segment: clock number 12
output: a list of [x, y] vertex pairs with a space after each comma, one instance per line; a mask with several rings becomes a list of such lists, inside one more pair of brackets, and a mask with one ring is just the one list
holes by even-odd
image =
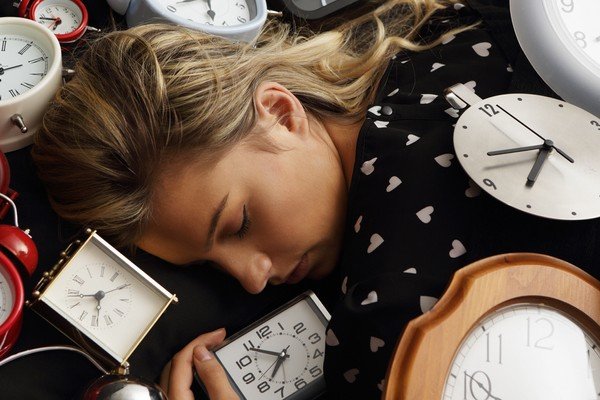
[[499, 114], [500, 112], [495, 109], [491, 104], [486, 103], [486, 104], [482, 107], [477, 108], [482, 111], [487, 115], [490, 117], [492, 117], [495, 115]]

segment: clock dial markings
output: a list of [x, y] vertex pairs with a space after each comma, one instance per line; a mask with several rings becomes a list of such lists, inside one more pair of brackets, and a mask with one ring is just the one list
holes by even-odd
[[217, 26], [232, 26], [246, 23], [252, 19], [247, 4], [246, 0], [220, 0], [216, 2], [209, 0], [159, 0], [170, 13], [195, 23]]

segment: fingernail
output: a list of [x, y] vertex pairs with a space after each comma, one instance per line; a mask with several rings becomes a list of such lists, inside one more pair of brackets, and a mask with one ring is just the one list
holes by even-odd
[[212, 359], [212, 355], [211, 354], [206, 347], [202, 346], [196, 346], [194, 350], [194, 356], [201, 361], [208, 361]]

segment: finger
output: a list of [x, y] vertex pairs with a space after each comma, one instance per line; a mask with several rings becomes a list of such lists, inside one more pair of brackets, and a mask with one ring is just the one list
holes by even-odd
[[169, 391], [169, 381], [171, 366], [171, 361], [169, 361], [165, 366], [161, 372], [160, 378], [159, 381], [159, 385], [163, 390], [166, 393], [170, 392]]
[[190, 388], [193, 381], [193, 368], [194, 364], [193, 357], [193, 351], [196, 346], [207, 346], [212, 347], [222, 342], [226, 333], [224, 329], [220, 329], [209, 333], [201, 335], [188, 344], [172, 358], [168, 382], [168, 389], [167, 393], [170, 400], [194, 400], [193, 393]]
[[238, 400], [239, 398], [232, 388], [225, 372], [221, 365], [216, 359], [213, 353], [209, 352], [205, 346], [199, 345], [194, 350], [193, 355], [195, 368], [207, 391], [211, 400]]

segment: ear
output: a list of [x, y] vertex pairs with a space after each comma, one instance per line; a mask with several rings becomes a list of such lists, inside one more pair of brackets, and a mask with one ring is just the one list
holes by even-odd
[[254, 100], [258, 118], [258, 123], [268, 128], [275, 124], [279, 124], [286, 127], [289, 132], [296, 133], [308, 132], [308, 121], [306, 113], [302, 105], [296, 96], [283, 86], [274, 82], [262, 82], [255, 91], [254, 96]]

